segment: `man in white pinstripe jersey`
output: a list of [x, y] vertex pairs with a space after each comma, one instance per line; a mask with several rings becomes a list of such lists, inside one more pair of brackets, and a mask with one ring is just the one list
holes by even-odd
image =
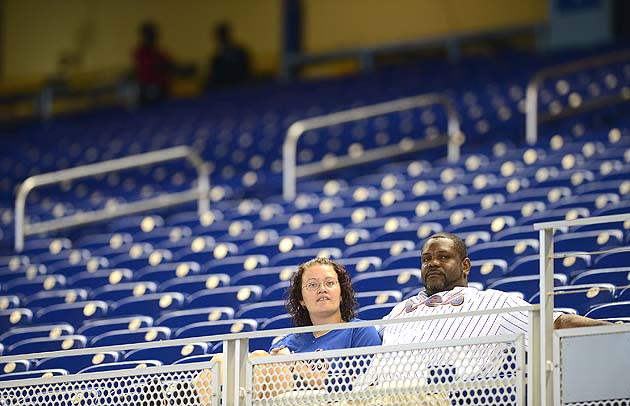
[[[530, 304], [514, 295], [496, 290], [479, 291], [467, 285], [471, 264], [465, 244], [460, 238], [453, 234], [443, 232], [434, 234], [425, 241], [421, 253], [421, 277], [425, 286], [425, 290], [395, 306], [384, 319], [395, 319], [402, 318], [524, 306]], [[383, 345], [427, 342], [514, 333], [527, 332], [528, 318], [527, 312], [515, 312], [481, 316], [440, 319], [383, 326], [380, 332], [383, 338]], [[609, 323], [576, 315], [554, 313], [554, 328], [582, 327], [609, 324]]]

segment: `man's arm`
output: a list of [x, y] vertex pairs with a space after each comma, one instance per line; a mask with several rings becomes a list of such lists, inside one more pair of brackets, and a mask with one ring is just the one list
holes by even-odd
[[606, 325], [610, 325], [611, 323], [605, 321], [593, 319], [573, 314], [562, 314], [555, 319], [554, 324], [555, 329], [571, 328], [578, 327], [585, 327]]

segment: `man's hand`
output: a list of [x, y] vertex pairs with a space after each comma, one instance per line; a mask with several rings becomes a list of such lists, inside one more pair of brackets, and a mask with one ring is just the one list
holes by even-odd
[[573, 314], [561, 314], [554, 322], [554, 328], [557, 329], [598, 326], [607, 325], [613, 324], [606, 321], [598, 320]]

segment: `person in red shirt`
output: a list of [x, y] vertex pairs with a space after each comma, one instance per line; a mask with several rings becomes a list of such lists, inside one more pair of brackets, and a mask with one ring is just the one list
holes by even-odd
[[157, 101], [168, 95], [169, 85], [174, 73], [174, 62], [168, 54], [159, 48], [158, 44], [159, 34], [159, 27], [154, 23], [149, 21], [142, 24], [139, 31], [141, 41], [133, 53], [134, 70], [136, 81], [139, 87], [140, 97], [140, 102], [148, 102]]

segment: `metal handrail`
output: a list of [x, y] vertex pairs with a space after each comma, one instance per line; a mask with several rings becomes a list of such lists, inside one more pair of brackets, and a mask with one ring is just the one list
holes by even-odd
[[553, 292], [554, 284], [553, 278], [554, 272], [554, 229], [606, 223], [630, 221], [630, 213], [620, 214], [569, 220], [535, 223], [532, 228], [539, 231], [539, 241], [540, 257], [539, 261], [540, 281], [540, 356], [538, 365], [540, 369], [540, 405], [547, 406], [558, 404], [559, 400], [554, 392], [554, 385], [557, 385], [558, 375], [557, 377], [558, 354], [554, 354], [553, 343], [553, 320], [554, 298]]
[[526, 94], [526, 141], [528, 145], [535, 145], [537, 141], [538, 131], [538, 98], [539, 88], [546, 79], [580, 71], [626, 60], [630, 60], [630, 50], [619, 51], [603, 55], [595, 56], [571, 62], [542, 69], [533, 75], [528, 84]]
[[[463, 141], [458, 114], [450, 101], [446, 96], [439, 94], [425, 94], [347, 110], [297, 121], [288, 128], [283, 147], [283, 196], [285, 201], [292, 201], [296, 195], [296, 182], [298, 177], [304, 177], [344, 168], [380, 159], [388, 158], [442, 145], [448, 145], [447, 157], [449, 162], [454, 163], [459, 159], [460, 153], [459, 147]], [[302, 134], [306, 131], [363, 119], [384, 114], [425, 106], [439, 104], [445, 108], [448, 119], [447, 137], [441, 137], [431, 140], [420, 140], [372, 149], [364, 152], [361, 157], [353, 157], [348, 155], [334, 158], [333, 162], [324, 160], [306, 165], [296, 166], [297, 143]]]
[[[187, 146], [179, 146], [130, 156], [43, 174], [32, 176], [20, 184], [15, 201], [15, 252], [21, 252], [24, 248], [24, 240], [25, 236], [48, 232], [150, 210], [167, 207], [191, 201], [198, 200], [198, 210], [200, 214], [209, 210], [209, 166], [194, 150]], [[60, 218], [36, 223], [25, 224], [25, 207], [28, 194], [33, 190], [39, 187], [87, 177], [91, 177], [108, 173], [152, 164], [156, 164], [185, 158], [197, 170], [198, 178], [197, 187], [181, 192], [165, 194], [154, 198], [141, 200], [136, 202], [119, 204], [114, 210], [106, 208], [89, 212], [78, 213]]]

